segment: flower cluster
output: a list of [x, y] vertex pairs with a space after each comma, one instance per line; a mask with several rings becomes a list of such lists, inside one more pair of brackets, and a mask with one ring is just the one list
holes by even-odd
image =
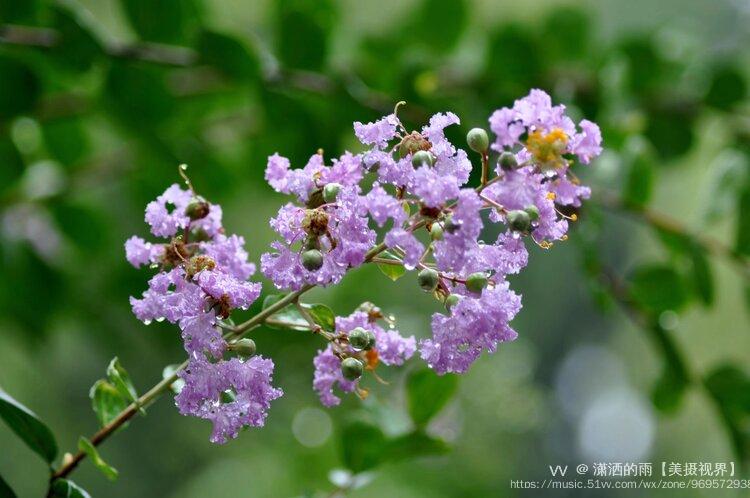
[[262, 426], [271, 400], [281, 397], [282, 391], [271, 387], [273, 361], [258, 357], [242, 360], [237, 358], [223, 359], [227, 346], [218, 326], [218, 321], [229, 316], [233, 309], [246, 309], [259, 297], [261, 285], [247, 280], [255, 271], [255, 266], [248, 262], [243, 237], [225, 234], [221, 224], [222, 212], [218, 205], [210, 204], [191, 190], [185, 190], [174, 184], [147, 206], [145, 218], [153, 235], [166, 238], [165, 243], [151, 243], [134, 236], [125, 242], [126, 258], [135, 267], [149, 265], [159, 270], [140, 299], [130, 298], [131, 306], [136, 317], [145, 323], [164, 320], [178, 324], [189, 360], [188, 365], [180, 374], [185, 383], [176, 400], [181, 413], [211, 420], [214, 426], [212, 441], [223, 442], [236, 436], [239, 430], [245, 425]]
[[[367, 395], [360, 382], [364, 372], [373, 372], [379, 364], [400, 365], [416, 353], [439, 374], [465, 372], [483, 352], [494, 352], [499, 344], [517, 337], [510, 323], [521, 307], [521, 297], [510, 289], [508, 276], [519, 272], [528, 264], [527, 240], [545, 249], [566, 238], [569, 222], [578, 219], [574, 211], [591, 193], [570, 170], [575, 159], [586, 165], [601, 152], [601, 136], [597, 125], [585, 119], [577, 125], [542, 90], [533, 90], [511, 107], [496, 110], [489, 119], [494, 143], [484, 129], [473, 128], [466, 139], [481, 164], [481, 181], [477, 187], [468, 186], [473, 168], [470, 153], [450, 143], [444, 131], [461, 123], [453, 112], [435, 114], [423, 128], [408, 132], [396, 112], [370, 123], [354, 123], [354, 133], [365, 149], [356, 155], [348, 152], [328, 163], [320, 150], [302, 168], [294, 169], [288, 159], [276, 153], [268, 158], [265, 178], [274, 190], [293, 197], [269, 222], [279, 238], [261, 258], [261, 272], [281, 291], [288, 291], [312, 330], [328, 342], [314, 358], [313, 386], [325, 406], [335, 406], [341, 401], [333, 389]], [[247, 260], [242, 238], [223, 234], [220, 208], [175, 185], [147, 206], [146, 217], [154, 235], [170, 239], [166, 244], [155, 245], [134, 237], [126, 243], [127, 260], [136, 266], [150, 263], [160, 269], [141, 299], [132, 299], [133, 311], [143, 321], [166, 319], [180, 326], [191, 363], [182, 375], [187, 384], [176, 400], [181, 411], [214, 421], [213, 441], [225, 441], [245, 425], [262, 425], [270, 402], [282, 393], [270, 385], [273, 363], [261, 358], [223, 360], [227, 344], [216, 327], [235, 308], [246, 308], [259, 296], [260, 286], [246, 281], [255, 269]], [[437, 299], [445, 309], [432, 315], [432, 336], [418, 341], [402, 336], [374, 305], [367, 303], [351, 315], [335, 319], [335, 327], [324, 330], [297, 300], [309, 287], [336, 284], [351, 269], [370, 262], [393, 265], [416, 271], [418, 285]]]

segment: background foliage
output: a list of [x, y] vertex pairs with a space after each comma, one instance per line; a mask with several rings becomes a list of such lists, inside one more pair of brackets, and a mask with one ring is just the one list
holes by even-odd
[[[276, 381], [287, 393], [274, 406], [265, 429], [249, 431], [225, 447], [209, 445], [207, 424], [179, 416], [170, 402], [164, 399], [99, 450], [121, 472], [113, 485], [86, 460], [74, 478], [94, 496], [292, 496], [371, 482], [351, 496], [513, 496], [508, 480], [540, 477], [550, 464], [601, 461], [749, 461], [750, 304], [750, 122], [748, 90], [750, 11], [744, 1], [574, 2], [465, 0], [361, 1], [112, 0], [0, 1], [0, 258], [4, 277], [0, 292], [0, 385], [48, 423], [62, 451], [74, 451], [98, 426], [87, 392], [116, 354], [141, 393], [160, 378], [162, 366], [182, 360], [175, 327], [157, 323], [145, 328], [130, 315], [126, 297], [140, 292], [148, 275], [125, 264], [121, 244], [132, 233], [145, 235], [142, 207], [177, 178], [175, 165], [185, 162], [202, 193], [224, 206], [227, 227], [245, 236], [255, 261], [273, 237], [265, 221], [283, 200], [262, 182], [266, 157], [278, 150], [299, 166], [320, 147], [330, 155], [356, 148], [350, 123], [378, 118], [404, 99], [403, 120], [416, 128], [433, 112], [451, 110], [462, 116], [462, 127], [448, 133], [457, 144], [471, 126], [485, 126], [489, 113], [540, 86], [579, 115], [602, 124], [607, 152], [583, 176], [597, 194], [566, 242], [547, 252], [533, 250], [531, 267], [513, 284], [524, 293], [526, 308], [515, 321], [520, 339], [478, 362], [466, 376], [437, 386], [413, 365], [408, 381], [396, 370], [365, 404], [351, 398], [341, 408], [321, 412], [311, 388], [312, 356], [320, 344], [306, 333], [263, 329], [253, 334], [260, 350], [277, 361]], [[407, 277], [394, 284], [374, 268], [362, 268], [333, 290], [315, 291], [313, 298], [344, 314], [369, 299], [397, 316], [400, 330], [425, 337], [434, 303]], [[46, 488], [47, 466], [8, 430], [0, 425], [0, 473], [19, 496], [41, 496]], [[36, 451], [49, 460], [58, 452], [43, 444]], [[351, 480], [342, 469], [373, 472]], [[19, 414], [0, 397], [4, 414]]]

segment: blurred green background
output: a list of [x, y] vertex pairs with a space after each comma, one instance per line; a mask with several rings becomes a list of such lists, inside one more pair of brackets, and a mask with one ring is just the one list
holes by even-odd
[[[184, 162], [201, 193], [224, 208], [226, 228], [246, 237], [251, 258], [256, 262], [274, 236], [266, 222], [284, 200], [262, 181], [267, 156], [278, 151], [299, 167], [320, 147], [329, 157], [360, 148], [353, 138], [352, 120], [369, 121], [389, 112], [397, 100], [408, 101], [401, 114], [408, 127], [420, 127], [432, 112], [454, 110], [463, 124], [448, 133], [457, 145], [472, 126], [485, 126], [489, 113], [538, 87], [547, 90], [577, 118], [586, 117], [602, 125], [606, 152], [589, 168], [577, 170], [596, 193], [566, 241], [547, 252], [532, 246], [529, 269], [511, 280], [526, 304], [514, 323], [520, 339], [483, 358], [461, 379], [456, 396], [429, 428], [454, 447], [448, 455], [385, 463], [374, 469], [372, 482], [348, 495], [415, 497], [517, 496], [509, 480], [548, 478], [548, 465], [617, 461], [746, 462], [750, 451], [750, 328], [747, 254], [750, 250], [750, 105], [747, 89], [750, 72], [750, 5], [746, 0], [514, 1], [482, 0], [285, 0], [281, 1], [199, 0], [1, 0], [0, 5], [0, 265], [0, 386], [36, 412], [53, 429], [63, 451], [74, 451], [78, 436], [97, 430], [87, 391], [117, 354], [141, 393], [160, 379], [162, 366], [184, 359], [176, 327], [165, 324], [142, 325], [130, 313], [127, 298], [144, 290], [150, 270], [133, 270], [124, 260], [123, 242], [132, 234], [147, 236], [142, 208], [177, 178], [177, 164]], [[338, 409], [322, 410], [312, 389], [312, 357], [322, 343], [307, 334], [261, 329], [253, 333], [260, 351], [276, 361], [275, 382], [286, 394], [273, 404], [265, 429], [247, 431], [224, 447], [208, 443], [209, 423], [180, 416], [166, 397], [101, 447], [102, 456], [121, 471], [119, 480], [111, 484], [86, 460], [72, 478], [96, 497], [302, 496], [335, 491], [328, 472], [345, 466], [340, 450], [341, 429], [352, 415], [374, 421], [389, 435], [409, 426], [404, 404], [403, 376], [420, 362], [385, 372], [391, 385], [377, 386], [366, 404], [351, 396]], [[343, 315], [367, 299], [396, 316], [402, 333], [428, 336], [430, 315], [439, 305], [418, 291], [412, 277], [392, 283], [373, 266], [354, 271], [339, 286], [310, 294]], [[0, 425], [0, 473], [21, 497], [44, 495], [48, 469], [4, 425]], [[622, 491], [612, 496], [661, 496], [655, 491]], [[557, 491], [557, 496], [602, 496], [601, 492]], [[712, 490], [689, 490], [678, 496], [713, 496]], [[637, 328], [617, 302], [636, 312]]]

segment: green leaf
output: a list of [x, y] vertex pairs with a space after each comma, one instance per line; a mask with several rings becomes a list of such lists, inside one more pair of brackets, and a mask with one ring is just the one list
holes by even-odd
[[104, 53], [98, 39], [92, 33], [92, 26], [88, 26], [88, 18], [84, 12], [79, 11], [79, 7], [75, 3], [62, 1], [51, 6], [53, 14], [53, 24], [58, 34], [58, 40], [52, 50], [52, 54], [67, 68], [77, 71], [88, 71], [96, 59]]
[[203, 11], [200, 0], [120, 0], [129, 22], [138, 35], [144, 40], [167, 43], [174, 43], [178, 44], [187, 40], [193, 35], [200, 25]]
[[406, 380], [406, 390], [408, 410], [413, 422], [418, 426], [423, 427], [446, 405], [457, 389], [458, 379], [457, 375], [449, 374], [439, 376], [429, 369], [422, 369], [410, 372]]
[[715, 369], [705, 378], [704, 383], [719, 409], [725, 426], [730, 434], [737, 459], [745, 462], [750, 456], [750, 378], [742, 371], [731, 365], [726, 365]]
[[256, 81], [260, 79], [260, 69], [258, 60], [240, 40], [230, 36], [207, 30], [203, 30], [198, 38], [197, 49], [200, 54], [201, 61], [215, 67], [231, 78], [243, 81]]
[[738, 210], [736, 234], [736, 248], [737, 252], [743, 255], [750, 255], [750, 188], [746, 188], [741, 195], [738, 202]]
[[709, 166], [706, 192], [703, 197], [711, 202], [705, 202], [703, 209], [706, 222], [720, 222], [730, 216], [735, 208], [744, 186], [750, 184], [750, 172], [749, 157], [738, 150], [732, 148], [723, 150], [716, 155]]
[[130, 402], [134, 402], [137, 400], [138, 396], [134, 386], [127, 372], [120, 363], [118, 358], [114, 357], [109, 364], [106, 371], [109, 380], [123, 398]]
[[51, 484], [50, 491], [48, 494], [48, 498], [92, 498], [87, 492], [72, 481], [64, 479], [57, 479]]
[[644, 265], [636, 269], [630, 276], [631, 292], [631, 297], [635, 302], [648, 311], [657, 315], [666, 310], [680, 310], [687, 303], [688, 293], [684, 280], [670, 265], [655, 263]]
[[115, 386], [106, 380], [100, 379], [90, 389], [89, 396], [92, 401], [92, 408], [96, 415], [101, 426], [105, 426], [117, 417], [122, 411], [126, 409], [130, 402], [122, 396]]
[[0, 498], [16, 498], [17, 495], [15, 493], [6, 482], [0, 474]]
[[34, 413], [9, 395], [4, 391], [0, 389], [0, 416], [15, 434], [25, 442], [27, 446], [37, 453], [46, 461], [51, 464], [56, 457], [58, 449], [56, 441], [52, 432]]
[[696, 294], [704, 305], [710, 306], [714, 303], [715, 295], [715, 290], [712, 270], [708, 259], [703, 249], [694, 244], [691, 247], [690, 256], [692, 264], [691, 281]]
[[394, 461], [425, 456], [434, 456], [446, 454], [451, 450], [450, 446], [443, 440], [431, 437], [420, 430], [415, 431], [393, 438], [389, 440], [385, 452], [385, 458], [389, 461]]
[[0, 120], [9, 118], [31, 111], [34, 107], [41, 91], [41, 85], [36, 75], [28, 66], [12, 58], [0, 55], [0, 98]]
[[635, 206], [642, 206], [648, 203], [652, 194], [655, 174], [655, 164], [652, 156], [642, 146], [639, 151], [634, 153], [628, 162], [629, 163], [622, 196], [624, 201], [629, 204]]
[[325, 330], [331, 332], [335, 332], [335, 314], [331, 309], [331, 308], [323, 304], [309, 304], [305, 303], [301, 306], [306, 309], [315, 322], [317, 324]]
[[[467, 18], [467, 6], [465, 0], [425, 0], [412, 18], [414, 22], [407, 28], [409, 33], [414, 36], [415, 40], [432, 50], [439, 52], [446, 52], [455, 46], [465, 29]], [[435, 29], [435, 26], [440, 26], [440, 29]]]
[[78, 448], [88, 456], [95, 467], [101, 471], [108, 479], [112, 481], [116, 480], [119, 474], [117, 470], [105, 462], [101, 457], [96, 447], [86, 437], [80, 436], [78, 443]]
[[397, 265], [378, 263], [377, 265], [381, 272], [393, 281], [396, 281], [400, 278], [406, 273], [406, 268], [402, 265]]
[[335, 4], [329, 0], [319, 0], [312, 2], [305, 0], [280, 0], [276, 2], [277, 8], [276, 18], [277, 52], [282, 64], [288, 67], [310, 70], [319, 70], [323, 65], [326, 59], [330, 31], [333, 26], [335, 17]]
[[[162, 374], [163, 378], [166, 379], [170, 377], [176, 373], [180, 365], [172, 364], [164, 367]], [[185, 380], [179, 378], [171, 384], [170, 389], [176, 394], [180, 393], [185, 384]]]
[[374, 467], [380, 463], [388, 446], [388, 443], [384, 434], [381, 429], [376, 426], [363, 421], [353, 421], [344, 426], [341, 436], [341, 447], [343, 460], [346, 467], [356, 473], [364, 471]]
[[47, 150], [51, 156], [66, 165], [72, 165], [82, 160], [88, 152], [89, 148], [89, 141], [83, 126], [81, 120], [77, 118], [64, 118], [60, 119], [50, 120], [43, 123], [42, 132]]
[[661, 376], [652, 389], [651, 398], [656, 408], [665, 413], [674, 413], [679, 406], [690, 383], [690, 376], [681, 352], [667, 330], [666, 330], [657, 323], [649, 327], [650, 337], [654, 342], [663, 359], [663, 368]]
[[723, 66], [716, 69], [712, 76], [712, 80], [705, 98], [705, 103], [723, 110], [729, 110], [736, 104], [744, 99], [747, 94], [747, 85], [742, 72], [739, 68], [732, 66]]
[[111, 112], [126, 124], [137, 130], [147, 130], [163, 122], [171, 115], [175, 108], [174, 100], [165, 83], [165, 75], [163, 69], [140, 63], [118, 61], [112, 63], [106, 78], [105, 89], [106, 100]]
[[[273, 314], [265, 323], [269, 328], [278, 329], [287, 329], [301, 331], [311, 331], [309, 323], [303, 318], [298, 309], [290, 305]], [[263, 310], [283, 299], [285, 296], [284, 294], [268, 295], [263, 302]]]

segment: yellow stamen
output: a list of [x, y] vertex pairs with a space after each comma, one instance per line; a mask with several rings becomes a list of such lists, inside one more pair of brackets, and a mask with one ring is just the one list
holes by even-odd
[[554, 128], [545, 134], [540, 130], [536, 130], [529, 133], [526, 144], [526, 147], [543, 170], [547, 170], [558, 169], [566, 165], [567, 161], [561, 156], [566, 148], [569, 138], [561, 128]]

